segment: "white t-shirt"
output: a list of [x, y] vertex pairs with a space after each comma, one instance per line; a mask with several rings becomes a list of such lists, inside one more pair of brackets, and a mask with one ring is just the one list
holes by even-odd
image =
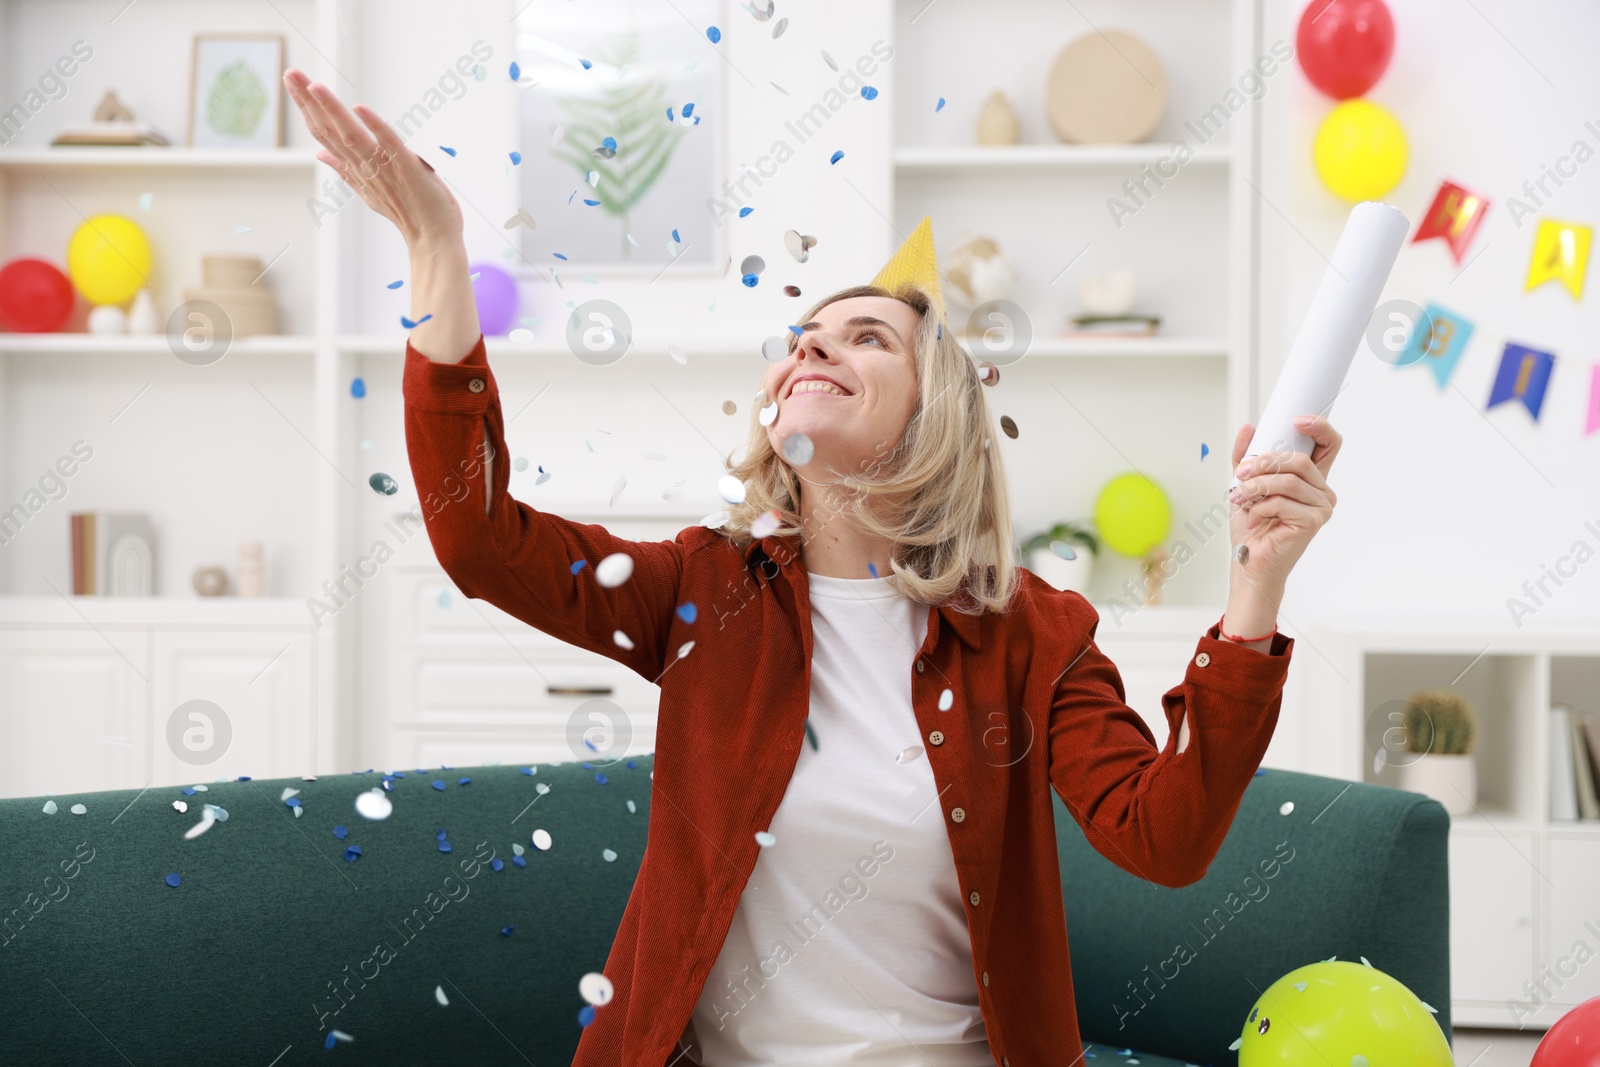
[[762, 849], [685, 1034], [704, 1067], [750, 1067], [780, 1063], [823, 1063], [864, 1067], [915, 1063], [941, 1067], [989, 1067], [993, 1062], [980, 1009], [968, 928], [941, 804], [911, 704], [911, 667], [927, 633], [929, 606], [914, 604], [891, 587], [888, 579], [846, 579], [808, 573], [813, 633], [809, 724], [817, 745], [805, 740], [789, 785], [768, 830], [777, 840]]

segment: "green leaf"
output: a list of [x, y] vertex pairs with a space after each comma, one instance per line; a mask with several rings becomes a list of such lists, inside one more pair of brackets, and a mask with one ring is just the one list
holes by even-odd
[[206, 106], [206, 122], [214, 131], [238, 138], [247, 138], [256, 132], [269, 105], [269, 97], [257, 74], [244, 59], [238, 59], [219, 71], [207, 95]]

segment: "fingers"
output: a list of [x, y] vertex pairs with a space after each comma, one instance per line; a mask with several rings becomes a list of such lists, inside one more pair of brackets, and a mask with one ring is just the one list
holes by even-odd
[[1306, 479], [1297, 474], [1281, 473], [1251, 478], [1242, 481], [1231, 498], [1251, 510], [1258, 506], [1257, 502], [1277, 495], [1314, 507], [1331, 507], [1335, 501], [1332, 489], [1314, 486]]
[[1239, 465], [1243, 458], [1255, 431], [1254, 424], [1245, 423], [1237, 432], [1232, 452], [1232, 462], [1235, 467]]
[[1252, 530], [1268, 520], [1275, 520], [1294, 529], [1309, 529], [1314, 532], [1322, 527], [1331, 516], [1331, 507], [1312, 506], [1280, 495], [1273, 495], [1252, 506], [1246, 518], [1246, 528]]
[[1293, 452], [1272, 452], [1259, 454], [1246, 461], [1237, 468], [1240, 479], [1258, 479], [1264, 476], [1285, 474], [1301, 478], [1317, 489], [1330, 492], [1323, 470], [1313, 462], [1312, 458], [1303, 453]]
[[1312, 462], [1325, 474], [1330, 468], [1342, 445], [1342, 437], [1325, 417], [1320, 415], [1299, 416], [1295, 421], [1296, 428], [1313, 440], [1314, 446], [1311, 455]]
[[309, 88], [309, 96], [322, 107], [324, 118], [333, 133], [332, 143], [324, 142], [348, 164], [356, 164], [363, 168], [372, 167], [371, 161], [379, 152], [379, 145], [362, 123], [358, 122], [341, 101], [324, 84], [312, 83]]

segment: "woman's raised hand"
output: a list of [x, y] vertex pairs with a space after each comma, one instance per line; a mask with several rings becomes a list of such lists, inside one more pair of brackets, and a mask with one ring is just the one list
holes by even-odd
[[362, 103], [348, 109], [326, 85], [312, 82], [303, 71], [290, 67], [283, 76], [285, 86], [304, 117], [309, 131], [324, 148], [315, 157], [332, 167], [368, 206], [394, 223], [412, 248], [438, 240], [460, 242], [464, 219], [460, 207], [442, 179], [425, 160], [411, 150], [378, 114]]

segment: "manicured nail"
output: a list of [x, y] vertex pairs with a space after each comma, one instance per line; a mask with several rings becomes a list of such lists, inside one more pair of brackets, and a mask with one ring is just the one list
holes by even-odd
[[1246, 497], [1241, 488], [1235, 487], [1229, 493], [1228, 498], [1231, 503], [1238, 504], [1242, 503]]
[[1237, 468], [1235, 473], [1236, 477], [1242, 478], [1247, 476], [1251, 473], [1251, 469], [1249, 463], [1243, 463]]
[[1294, 424], [1302, 426], [1310, 424], [1314, 421], [1314, 417], [1310, 416], [1299, 416], [1292, 420]]

